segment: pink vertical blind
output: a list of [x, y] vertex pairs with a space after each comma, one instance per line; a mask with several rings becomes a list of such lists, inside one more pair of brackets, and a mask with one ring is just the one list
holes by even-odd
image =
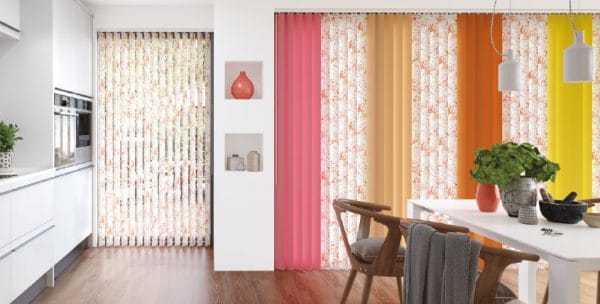
[[275, 214], [275, 268], [282, 270], [308, 270], [320, 268], [320, 233], [321, 227], [320, 190], [320, 136], [321, 70], [320, 55], [321, 16], [316, 14], [277, 14], [276, 19], [276, 123], [277, 130], [276, 139], [276, 191]]

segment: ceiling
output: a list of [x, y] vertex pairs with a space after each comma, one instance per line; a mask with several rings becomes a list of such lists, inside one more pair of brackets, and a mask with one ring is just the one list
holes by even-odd
[[206, 5], [213, 4], [215, 0], [83, 0], [83, 2], [89, 5], [152, 5], [169, 6], [192, 5]]

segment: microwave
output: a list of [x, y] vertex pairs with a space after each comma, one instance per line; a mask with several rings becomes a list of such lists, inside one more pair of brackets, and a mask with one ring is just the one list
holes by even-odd
[[91, 146], [92, 134], [92, 98], [87, 96], [64, 91], [57, 91], [54, 95], [54, 161], [55, 167], [63, 167], [88, 162], [92, 160], [92, 150]]

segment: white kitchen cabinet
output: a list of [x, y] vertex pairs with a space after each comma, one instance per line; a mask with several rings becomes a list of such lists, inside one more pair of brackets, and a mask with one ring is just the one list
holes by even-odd
[[92, 78], [93, 60], [93, 22], [92, 18], [80, 4], [73, 0], [53, 0], [53, 55], [54, 67], [53, 71], [54, 83], [54, 87], [73, 92], [89, 96], [93, 96], [92, 92], [93, 82]]
[[[11, 228], [10, 195], [0, 195], [0, 249], [7, 245], [11, 240]], [[0, 256], [2, 255], [0, 251]]]
[[6, 37], [17, 39], [19, 38], [20, 22], [20, 0], [0, 0], [0, 34], [2, 34]]
[[3, 257], [0, 254], [0, 303], [10, 303], [11, 299], [10, 288], [10, 254]]
[[10, 262], [10, 295], [13, 300], [16, 298], [34, 283], [40, 277], [54, 266], [52, 251], [54, 233], [53, 228], [49, 228], [18, 246], [14, 250], [9, 256]]
[[15, 191], [11, 193], [11, 240], [15, 240], [21, 237], [48, 222], [52, 220], [53, 216], [53, 209], [52, 200], [54, 188], [52, 180], [47, 180]]
[[56, 233], [55, 240], [54, 253], [55, 263], [59, 261], [63, 258], [78, 244], [84, 240], [92, 233], [92, 169], [91, 167], [55, 178], [54, 204], [54, 220]]

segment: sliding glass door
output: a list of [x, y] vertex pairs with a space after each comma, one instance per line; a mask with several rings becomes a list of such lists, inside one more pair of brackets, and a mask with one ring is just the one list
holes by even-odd
[[204, 33], [142, 33], [109, 32], [98, 34], [98, 129], [97, 133], [98, 153], [98, 246], [204, 246], [210, 244], [210, 181], [211, 35]]

